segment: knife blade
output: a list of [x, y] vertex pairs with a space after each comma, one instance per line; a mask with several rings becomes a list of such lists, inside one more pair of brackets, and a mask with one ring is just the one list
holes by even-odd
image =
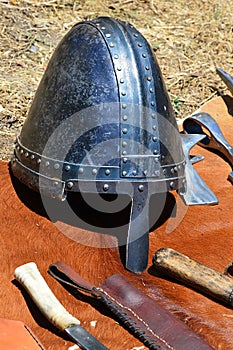
[[20, 266], [15, 269], [14, 276], [19, 283], [23, 286], [42, 313], [53, 325], [63, 331], [83, 350], [108, 350], [108, 349], [80, 325], [80, 321], [69, 313], [57, 299], [49, 287], [34, 262], [30, 262]]

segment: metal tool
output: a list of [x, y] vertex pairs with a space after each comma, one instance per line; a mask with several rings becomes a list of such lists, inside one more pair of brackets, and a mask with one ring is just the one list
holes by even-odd
[[186, 205], [191, 205], [202, 204], [213, 205], [218, 203], [218, 198], [214, 194], [208, 187], [196, 171], [192, 165], [194, 162], [190, 159], [189, 155], [190, 149], [205, 137], [202, 135], [181, 134], [183, 150], [185, 155], [186, 161], [185, 173], [186, 177], [186, 185], [183, 190], [179, 190], [179, 195], [184, 201]]
[[69, 335], [69, 336], [82, 350], [108, 350], [107, 348], [89, 333], [80, 325], [80, 321], [71, 315], [60, 303], [48, 286], [46, 282], [38, 270], [37, 266], [33, 261], [24, 265], [17, 267], [14, 274], [15, 278], [20, 282], [27, 291], [37, 306], [46, 318], [54, 325]]
[[233, 95], [233, 78], [232, 76], [221, 69], [219, 68], [217, 68], [216, 71], [220, 77], [226, 85]]
[[192, 164], [195, 164], [203, 160], [204, 160], [204, 156], [194, 155], [189, 155], [189, 158]]
[[[233, 148], [223, 135], [217, 123], [208, 113], [202, 112], [203, 113], [198, 113], [191, 116], [184, 120], [183, 125], [184, 130], [189, 134], [202, 134], [204, 137], [197, 143], [201, 146], [207, 149], [215, 150], [223, 154], [233, 169]], [[233, 184], [233, 172], [232, 170], [228, 176], [228, 180]]]

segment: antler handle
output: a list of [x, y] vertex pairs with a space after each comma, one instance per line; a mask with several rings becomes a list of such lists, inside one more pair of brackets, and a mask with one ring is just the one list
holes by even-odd
[[205, 293], [233, 306], [233, 283], [232, 279], [225, 275], [193, 260], [186, 256], [170, 248], [162, 248], [155, 253], [153, 257], [153, 264], [156, 270], [184, 283], [191, 286]]
[[80, 321], [67, 312], [67, 311], [58, 300], [48, 286], [46, 282], [38, 270], [37, 266], [33, 261], [24, 265], [20, 266], [15, 269], [14, 275], [17, 280], [21, 283], [37, 306], [46, 318], [59, 329], [64, 330], [71, 325], [79, 325]]

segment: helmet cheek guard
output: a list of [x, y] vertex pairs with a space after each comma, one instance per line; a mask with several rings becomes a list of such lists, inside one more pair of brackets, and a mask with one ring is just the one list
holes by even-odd
[[17, 142], [11, 164], [13, 174], [29, 187], [49, 197], [65, 199], [68, 192], [123, 194], [128, 194], [132, 200], [126, 244], [126, 254], [125, 267], [134, 272], [140, 272], [147, 268], [149, 239], [149, 199], [152, 194], [177, 190], [184, 187], [185, 179], [185, 158], [174, 114], [163, 81], [160, 69], [150, 47], [144, 37], [130, 24], [114, 19], [102, 17], [95, 20], [79, 23], [72, 28], [57, 47], [50, 61], [36, 93], [34, 100]]

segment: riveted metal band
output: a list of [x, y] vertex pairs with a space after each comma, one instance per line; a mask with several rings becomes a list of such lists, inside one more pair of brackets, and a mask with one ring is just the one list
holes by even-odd
[[[160, 149], [156, 109], [157, 109], [154, 90], [154, 81], [151, 69], [151, 58], [152, 54], [148, 44], [142, 35], [130, 24], [117, 20], [117, 27], [113, 20], [110, 21], [106, 18], [100, 18], [93, 21], [98, 27], [102, 34], [110, 52], [119, 88], [120, 114], [121, 136], [121, 177], [157, 177], [160, 172]], [[135, 126], [141, 125], [139, 131], [135, 135]], [[137, 156], [144, 153], [149, 158]]]
[[70, 163], [59, 160], [55, 160], [36, 153], [23, 146], [20, 140], [20, 138], [18, 135], [15, 148], [15, 155], [19, 162], [23, 164], [27, 167], [34, 171], [43, 175], [50, 178], [62, 179], [64, 181], [68, 181], [70, 178], [75, 179], [88, 179], [92, 180], [101, 179], [106, 180], [119, 178], [119, 167], [115, 166], [101, 166], [77, 164]]
[[[139, 193], [143, 193], [145, 188], [149, 183], [151, 193], [160, 193], [165, 191], [176, 190], [183, 186], [185, 182], [185, 178], [177, 175], [176, 178], [173, 174], [173, 178], [165, 179], [167, 178], [159, 179], [148, 179], [148, 182], [143, 178], [130, 180], [126, 178], [113, 181], [109, 179], [105, 181], [101, 180], [94, 180], [96, 181], [86, 179], [70, 178], [65, 181], [57, 178], [50, 178], [41, 173], [39, 173], [26, 166], [17, 158], [15, 153], [11, 161], [11, 169], [13, 173], [19, 180], [30, 188], [47, 196], [60, 199], [65, 199], [67, 192], [97, 193], [126, 194], [132, 196], [135, 187]], [[129, 182], [133, 184], [129, 187]]]
[[[23, 146], [18, 135], [16, 142], [14, 153], [17, 160], [27, 168], [32, 170], [34, 172], [52, 179], [58, 179], [66, 182], [71, 179], [96, 181], [97, 180], [109, 181], [109, 180], [113, 181], [119, 179], [127, 178], [127, 174], [131, 175], [130, 177], [137, 179], [139, 177], [145, 180], [150, 178], [160, 180], [172, 181], [179, 177], [181, 177], [184, 172], [185, 165], [185, 161], [176, 164], [160, 166], [159, 163], [159, 156], [130, 156], [124, 157], [121, 161], [124, 165], [126, 173], [122, 173], [122, 178], [120, 175], [120, 168], [117, 166], [102, 166], [75, 164], [49, 158], [34, 152]], [[146, 163], [146, 169], [153, 168], [148, 173], [143, 168]], [[132, 172], [135, 167], [137, 169], [137, 173]], [[154, 172], [152, 177], [150, 174]]]
[[11, 161], [11, 169], [13, 173], [20, 181], [31, 189], [52, 198], [56, 198], [61, 200], [65, 199], [65, 182], [60, 180], [47, 177], [34, 171], [23, 164], [14, 156]]

